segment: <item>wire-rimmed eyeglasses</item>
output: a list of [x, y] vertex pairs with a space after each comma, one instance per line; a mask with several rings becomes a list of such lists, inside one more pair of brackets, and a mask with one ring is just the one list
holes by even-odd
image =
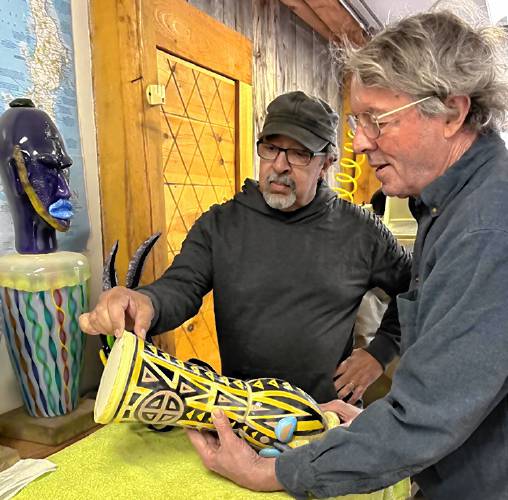
[[411, 107], [435, 96], [428, 96], [426, 97], [409, 103], [393, 110], [381, 114], [377, 116], [369, 112], [361, 112], [356, 115], [350, 114], [347, 115], [348, 123], [354, 133], [356, 133], [358, 126], [361, 126], [365, 135], [370, 139], [377, 139], [381, 133], [381, 126], [385, 123], [380, 121], [380, 120], [395, 113]]
[[256, 143], [258, 156], [265, 160], [275, 160], [281, 152], [284, 152], [288, 163], [293, 166], [307, 166], [315, 156], [323, 156], [327, 154], [326, 152], [313, 152], [309, 150], [293, 148], [282, 148], [272, 144], [264, 142], [261, 140]]

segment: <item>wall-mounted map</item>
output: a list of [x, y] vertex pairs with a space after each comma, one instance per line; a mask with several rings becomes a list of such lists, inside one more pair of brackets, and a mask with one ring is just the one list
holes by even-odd
[[[51, 116], [62, 134], [68, 151], [74, 163], [70, 170], [70, 186], [73, 193], [72, 202], [75, 212], [71, 228], [67, 233], [57, 235], [60, 250], [82, 251], [86, 246], [89, 233], [89, 224], [87, 212], [82, 157], [77, 109], [71, 17], [71, 6], [69, 0], [0, 0], [0, 113], [5, 110], [12, 99], [20, 97], [27, 97]], [[3, 190], [0, 183], [0, 255], [14, 251], [14, 232], [11, 218]]]

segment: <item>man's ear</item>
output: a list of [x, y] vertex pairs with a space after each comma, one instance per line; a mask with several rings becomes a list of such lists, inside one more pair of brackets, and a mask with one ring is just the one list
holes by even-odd
[[319, 174], [320, 179], [324, 179], [326, 173], [332, 164], [333, 162], [329, 155], [325, 159], [323, 164], [321, 168], [320, 175]]
[[471, 104], [470, 97], [465, 95], [460, 95], [456, 96], [450, 96], [445, 100], [445, 104], [452, 110], [446, 118], [444, 132], [445, 138], [449, 139], [459, 131], [463, 125], [466, 118], [470, 110]]

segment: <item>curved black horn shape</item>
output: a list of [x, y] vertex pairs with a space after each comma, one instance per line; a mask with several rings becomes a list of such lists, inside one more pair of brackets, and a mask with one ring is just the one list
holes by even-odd
[[[103, 290], [107, 290], [110, 289], [118, 284], [118, 280], [115, 265], [116, 256], [118, 251], [119, 245], [118, 239], [113, 246], [106, 262], [103, 267], [102, 286]], [[111, 349], [107, 339], [107, 336], [103, 334], [100, 334], [100, 338], [102, 345], [102, 350], [106, 358], [108, 357]]]
[[118, 285], [118, 280], [115, 265], [116, 256], [118, 251], [119, 245], [118, 239], [113, 246], [110, 253], [108, 258], [103, 268], [102, 286], [103, 290], [107, 290], [114, 287]]
[[138, 248], [135, 254], [129, 263], [126, 279], [126, 288], [134, 288], [138, 286], [142, 273], [144, 264], [147, 257], [152, 248], [155, 244], [160, 236], [162, 232], [157, 232], [144, 241]]

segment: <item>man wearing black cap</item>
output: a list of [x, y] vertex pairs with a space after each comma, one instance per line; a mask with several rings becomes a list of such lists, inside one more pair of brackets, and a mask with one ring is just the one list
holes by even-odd
[[117, 287], [103, 294], [95, 310], [80, 319], [82, 330], [90, 334], [121, 332], [126, 327], [142, 337], [173, 329], [197, 313], [204, 295], [213, 289], [216, 323], [223, 375], [243, 379], [270, 377], [284, 379], [300, 387], [321, 402], [349, 395], [351, 401], [357, 400], [398, 351], [399, 331], [395, 307], [390, 307], [373, 341], [367, 349], [352, 350], [352, 331], [358, 307], [365, 292], [374, 287], [381, 287], [392, 297], [408, 288], [410, 276], [410, 259], [380, 222], [362, 209], [338, 198], [322, 179], [336, 156], [338, 115], [323, 101], [300, 92], [291, 92], [277, 97], [268, 107], [266, 120], [256, 146], [260, 158], [259, 183], [247, 178], [241, 192], [228, 202], [214, 206], [200, 217], [191, 229], [178, 256], [160, 279], [136, 291]]

